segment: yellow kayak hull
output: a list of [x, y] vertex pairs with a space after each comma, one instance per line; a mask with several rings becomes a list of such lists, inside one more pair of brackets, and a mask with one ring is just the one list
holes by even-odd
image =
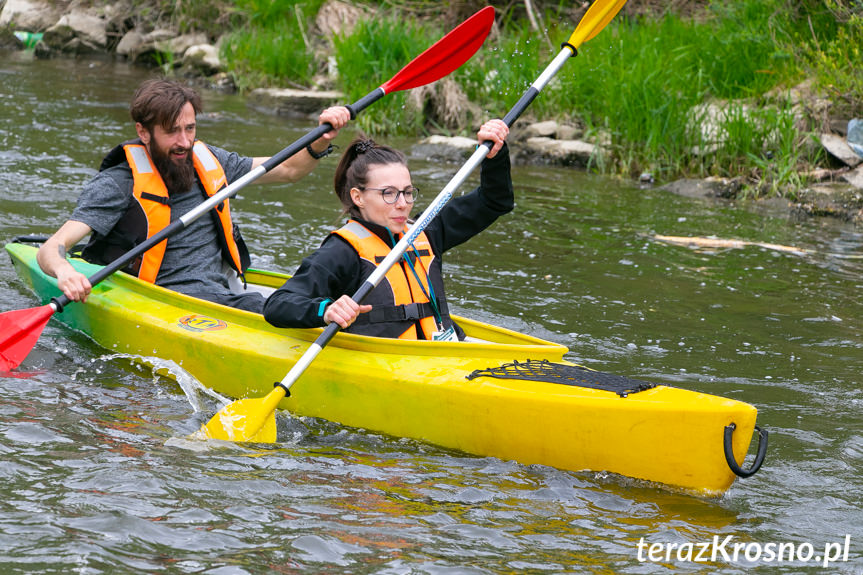
[[[567, 347], [465, 318], [456, 318], [473, 342], [402, 341], [338, 333], [292, 388], [292, 394], [278, 405], [296, 415], [317, 417], [350, 426], [423, 441], [473, 454], [576, 471], [605, 471], [674, 486], [708, 496], [726, 491], [736, 477], [726, 460], [723, 439], [726, 427], [734, 423], [732, 444], [735, 463], [742, 465], [755, 429], [757, 409], [740, 401], [661, 385], [623, 397], [614, 392], [556, 383], [485, 377], [466, 379], [471, 372], [515, 361], [544, 360], [563, 364]], [[207, 387], [234, 399], [268, 395], [322, 330], [278, 329], [266, 323], [262, 316], [196, 299], [145, 282], [118, 272], [94, 287], [87, 304], [71, 304], [53, 317], [86, 334], [110, 351], [173, 360]], [[12, 243], [6, 246], [20, 277], [46, 302], [59, 294], [55, 280], [39, 271], [33, 246]], [[252, 270], [247, 275], [250, 284], [273, 288], [281, 285], [287, 276]], [[88, 277], [100, 268], [79, 260], [69, 260]]]

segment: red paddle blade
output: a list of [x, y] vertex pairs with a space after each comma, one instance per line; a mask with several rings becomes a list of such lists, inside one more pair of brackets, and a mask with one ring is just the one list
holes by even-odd
[[35, 345], [41, 333], [55, 310], [52, 305], [48, 304], [40, 307], [8, 312], [0, 314], [0, 371], [8, 371], [19, 366]]
[[475, 54], [489, 33], [494, 20], [494, 7], [488, 6], [480, 10], [427, 49], [408, 64], [381, 87], [386, 94], [429, 84], [445, 76], [457, 69]]

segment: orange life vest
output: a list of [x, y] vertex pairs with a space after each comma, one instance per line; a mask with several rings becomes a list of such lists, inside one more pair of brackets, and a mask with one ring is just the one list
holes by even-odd
[[[153, 236], [171, 223], [171, 209], [168, 199], [168, 192], [163, 180], [155, 167], [145, 146], [138, 144], [125, 144], [123, 148], [133, 175], [133, 195], [140, 207], [146, 220], [146, 239]], [[224, 170], [216, 158], [203, 142], [196, 141], [192, 149], [193, 163], [204, 190], [208, 197], [214, 195], [227, 183]], [[217, 231], [223, 250], [229, 258], [232, 266], [241, 276], [244, 270], [244, 263], [234, 233], [234, 228], [231, 218], [228, 198], [214, 210]], [[155, 283], [165, 252], [167, 243], [167, 239], [147, 251], [143, 256], [137, 271], [138, 278]]]
[[[443, 284], [439, 272], [440, 266], [435, 264], [436, 257], [424, 232], [422, 231], [404, 256], [411, 258], [413, 271], [403, 259], [391, 267], [383, 279], [362, 303], [373, 305], [372, 311], [360, 315], [347, 331], [383, 337], [397, 337], [403, 339], [418, 339], [417, 326], [422, 330], [422, 337], [430, 340], [438, 328], [432, 307], [427, 296], [429, 292], [429, 274], [442, 318], [446, 327], [451, 325], [443, 296]], [[364, 273], [367, 278], [377, 265], [382, 262], [392, 249], [384, 240], [357, 221], [351, 220], [343, 227], [333, 232], [346, 240], [357, 252], [364, 264]]]

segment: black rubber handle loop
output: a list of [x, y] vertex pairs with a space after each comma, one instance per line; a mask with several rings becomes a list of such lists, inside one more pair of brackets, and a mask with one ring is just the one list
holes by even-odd
[[768, 441], [768, 434], [767, 430], [762, 430], [757, 424], [754, 428], [758, 433], [759, 437], [759, 441], [755, 459], [749, 469], [744, 469], [739, 466], [735, 460], [732, 445], [732, 441], [733, 433], [736, 428], [736, 423], [731, 423], [725, 427], [724, 434], [724, 452], [727, 464], [732, 471], [738, 476], [742, 478], [746, 478], [752, 476], [760, 469], [765, 459]]

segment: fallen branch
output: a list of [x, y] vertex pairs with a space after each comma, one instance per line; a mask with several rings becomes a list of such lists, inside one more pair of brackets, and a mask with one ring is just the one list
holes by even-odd
[[654, 239], [665, 242], [697, 249], [711, 248], [726, 249], [737, 249], [752, 246], [798, 255], [804, 255], [816, 253], [807, 249], [784, 245], [761, 242], [752, 242], [743, 240], [702, 237], [686, 237], [676, 236], [654, 235]]
[[742, 240], [705, 237], [690, 237], [657, 235], [652, 235], [655, 240], [696, 249], [736, 249], [753, 246], [800, 256], [809, 255], [819, 255], [841, 259], [856, 260], [863, 259], [863, 254], [823, 253], [803, 248], [763, 242], [754, 242]]

